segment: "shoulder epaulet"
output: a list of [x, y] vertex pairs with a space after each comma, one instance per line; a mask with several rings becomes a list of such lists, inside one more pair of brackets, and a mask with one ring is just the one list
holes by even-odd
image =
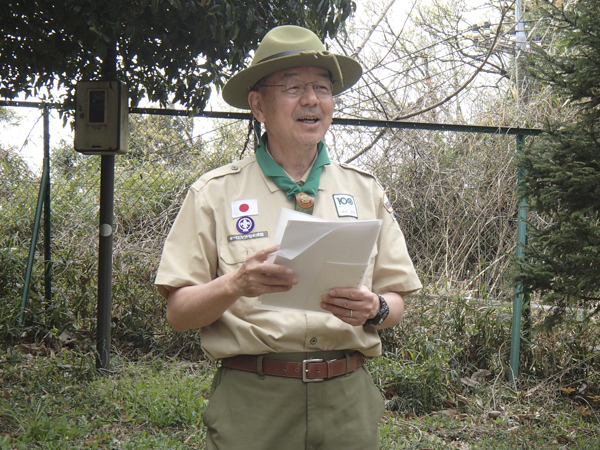
[[256, 159], [253, 155], [242, 160], [232, 162], [212, 170], [202, 175], [197, 181], [193, 183], [192, 188], [197, 190], [202, 188], [204, 186], [210, 181], [219, 178], [229, 175], [240, 173], [245, 167], [252, 163], [256, 161]]
[[338, 162], [339, 166], [346, 169], [350, 169], [365, 175], [375, 178], [375, 176], [371, 173], [363, 169], [357, 167], [353, 165], [341, 162]]
[[375, 175], [368, 171], [360, 168], [353, 165], [341, 162], [336, 162], [339, 166], [345, 169], [349, 169], [359, 173], [359, 174], [364, 175], [375, 180], [376, 182], [382, 190], [386, 190], [385, 189]]

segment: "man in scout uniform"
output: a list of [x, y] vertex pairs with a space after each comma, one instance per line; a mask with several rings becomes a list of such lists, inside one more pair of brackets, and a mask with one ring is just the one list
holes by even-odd
[[[297, 26], [281, 26], [270, 31], [261, 43], [250, 66], [233, 76], [223, 88], [223, 97], [232, 106], [250, 110], [266, 129], [255, 155], [207, 173], [192, 185], [166, 241], [155, 284], [167, 301], [167, 318], [176, 330], [200, 329], [203, 351], [213, 361], [220, 361], [205, 416], [207, 449], [299, 450], [304, 449], [378, 449], [378, 423], [383, 411], [383, 400], [363, 365], [364, 359], [378, 356], [382, 351], [377, 329], [396, 325], [401, 319], [404, 306], [402, 296], [422, 288], [406, 249], [405, 241], [382, 188], [372, 176], [350, 166], [330, 161], [323, 140], [333, 118], [333, 96], [351, 87], [363, 75], [360, 65], [353, 59], [328, 52], [315, 34]], [[254, 308], [261, 294], [290, 291], [299, 282], [290, 268], [267, 262], [267, 256], [278, 248], [269, 242], [275, 235], [279, 207], [295, 209], [330, 220], [382, 219], [383, 224], [361, 288], [334, 288], [320, 299], [325, 314], [272, 311]]]

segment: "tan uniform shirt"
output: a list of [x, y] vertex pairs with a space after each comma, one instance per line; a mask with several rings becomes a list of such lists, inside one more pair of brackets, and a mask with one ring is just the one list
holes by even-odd
[[[207, 173], [192, 185], [166, 240], [155, 283], [163, 297], [168, 296], [168, 288], [207, 283], [219, 276], [236, 270], [249, 255], [270, 245], [275, 235], [279, 207], [294, 209], [294, 202], [269, 178], [264, 175], [257, 162], [255, 155]], [[261, 354], [275, 352], [305, 352], [323, 350], [358, 350], [368, 357], [377, 357], [381, 352], [381, 342], [374, 327], [350, 326], [331, 315], [273, 311], [254, 309], [257, 298], [240, 297], [215, 323], [201, 329], [202, 348], [211, 360], [242, 354]], [[313, 215], [332, 220], [383, 219], [382, 228], [364, 280], [364, 285], [376, 293], [395, 291], [406, 295], [422, 287], [407, 251], [404, 237], [388, 206], [384, 192], [373, 176], [346, 165], [334, 162], [323, 167]], [[252, 215], [233, 217], [242, 214], [239, 206]]]

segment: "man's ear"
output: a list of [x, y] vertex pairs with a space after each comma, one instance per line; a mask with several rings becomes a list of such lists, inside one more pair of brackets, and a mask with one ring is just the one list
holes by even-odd
[[253, 115], [258, 122], [265, 123], [265, 117], [263, 111], [263, 98], [261, 94], [257, 91], [250, 91], [248, 95], [248, 102], [250, 106]]

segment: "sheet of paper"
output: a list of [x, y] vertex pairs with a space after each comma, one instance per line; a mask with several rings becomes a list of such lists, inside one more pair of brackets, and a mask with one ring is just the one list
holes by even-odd
[[334, 287], [361, 287], [381, 225], [381, 220], [349, 221], [328, 221], [293, 211], [293, 214], [281, 211], [276, 239], [280, 244], [280, 250], [272, 255], [272, 262], [292, 267], [300, 282], [289, 291], [284, 293], [266, 294], [260, 297], [256, 308], [275, 310], [294, 310], [307, 313], [330, 313], [320, 308], [321, 297]]

